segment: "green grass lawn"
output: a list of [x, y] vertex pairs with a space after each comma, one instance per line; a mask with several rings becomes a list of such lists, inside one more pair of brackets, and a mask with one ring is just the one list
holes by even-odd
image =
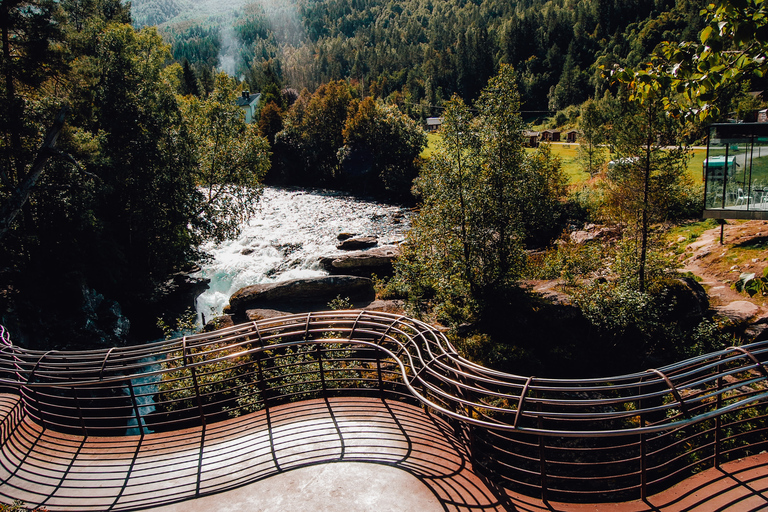
[[[576, 144], [554, 143], [549, 143], [552, 153], [560, 158], [563, 171], [567, 175], [569, 184], [578, 184], [584, 182], [589, 179], [589, 174], [583, 170], [581, 164], [578, 159], [578, 152], [579, 146]], [[526, 153], [530, 153], [536, 150], [532, 148], [526, 148]]]
[[429, 158], [436, 149], [438, 142], [440, 138], [440, 135], [436, 133], [427, 133], [427, 146], [422, 152], [420, 156], [425, 159]]
[[[570, 184], [577, 184], [582, 183], [589, 179], [588, 173], [582, 170], [582, 166], [578, 159], [578, 144], [556, 143], [551, 143], [550, 146], [553, 154], [560, 157], [563, 169], [567, 176]], [[697, 182], [702, 182], [702, 168], [703, 162], [706, 156], [706, 150], [702, 149], [691, 149], [691, 159], [688, 165], [690, 176]], [[424, 158], [429, 158], [436, 149], [440, 135], [436, 133], [429, 133], [427, 146], [421, 155]], [[536, 150], [530, 148], [526, 148], [527, 154]]]

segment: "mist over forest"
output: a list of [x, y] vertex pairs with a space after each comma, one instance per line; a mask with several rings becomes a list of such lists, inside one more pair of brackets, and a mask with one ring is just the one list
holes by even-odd
[[694, 40], [704, 24], [700, 12], [706, 0], [530, 0], [512, 1], [490, 0], [416, 0], [394, 1], [351, 0], [300, 0], [215, 3], [169, 0], [138, 0], [131, 3], [134, 26], [157, 25], [177, 61], [187, 60], [198, 72], [205, 67], [223, 69], [258, 91], [275, 80], [285, 87], [314, 89], [328, 81], [343, 79], [362, 83], [366, 93], [383, 98], [394, 96], [415, 117], [429, 116], [454, 93], [473, 101], [501, 63], [511, 64], [519, 75], [524, 111], [557, 111], [604, 94], [607, 86], [599, 67], [635, 66], [644, 60], [660, 42]]

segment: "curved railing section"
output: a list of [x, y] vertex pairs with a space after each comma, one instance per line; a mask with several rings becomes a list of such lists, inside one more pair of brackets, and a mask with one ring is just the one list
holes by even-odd
[[761, 451], [768, 445], [768, 416], [765, 405], [768, 395], [768, 341], [733, 347], [658, 368], [632, 374], [594, 379], [553, 379], [518, 376], [484, 368], [461, 357], [440, 331], [425, 323], [407, 317], [368, 311], [334, 311], [280, 317], [146, 345], [77, 352], [31, 351], [16, 347], [0, 327], [0, 387], [20, 394], [25, 415], [46, 428], [88, 436], [122, 435], [171, 430], [227, 419], [287, 402], [334, 395], [368, 395], [417, 402], [452, 421], [469, 446], [475, 464], [507, 489], [561, 501], [603, 501], [644, 497], [704, 468]]

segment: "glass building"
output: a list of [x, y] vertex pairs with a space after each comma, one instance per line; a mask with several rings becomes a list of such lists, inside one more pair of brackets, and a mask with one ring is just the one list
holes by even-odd
[[705, 184], [705, 218], [732, 219], [768, 219], [768, 123], [730, 123], [728, 124], [714, 124], [709, 127], [707, 154], [703, 164], [703, 172]]

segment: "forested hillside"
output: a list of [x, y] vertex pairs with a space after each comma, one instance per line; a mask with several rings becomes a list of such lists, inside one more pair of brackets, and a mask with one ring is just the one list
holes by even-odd
[[246, 80], [251, 88], [260, 89], [268, 82], [277, 80], [286, 87], [314, 89], [321, 84], [340, 79], [358, 80], [366, 92], [383, 98], [394, 94], [399, 103], [424, 106], [420, 115], [430, 115], [427, 105], [438, 105], [455, 93], [472, 101], [501, 63], [511, 63], [519, 75], [524, 110], [557, 110], [602, 93], [605, 86], [597, 66], [638, 65], [661, 40], [694, 40], [703, 23], [699, 14], [705, 0], [388, 0], [289, 0], [282, 2], [260, 0], [250, 3], [229, 3], [226, 11], [204, 2], [195, 3], [178, 0], [141, 0], [133, 2], [134, 25], [160, 24], [163, 36], [172, 44], [174, 58], [182, 62], [185, 58], [198, 69], [215, 66]]

